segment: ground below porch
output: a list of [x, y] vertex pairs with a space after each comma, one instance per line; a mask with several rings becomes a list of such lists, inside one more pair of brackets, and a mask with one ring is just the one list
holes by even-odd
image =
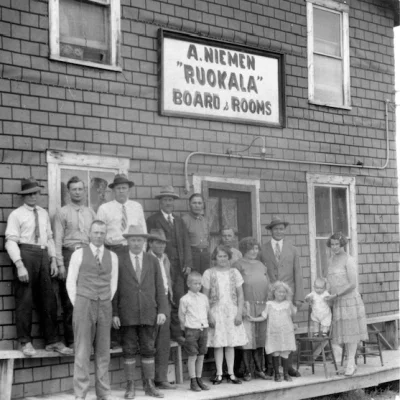
[[[339, 375], [335, 375], [333, 365], [329, 365], [329, 379], [325, 378], [323, 365], [316, 365], [315, 376], [311, 372], [311, 367], [305, 366], [300, 366], [301, 378], [293, 378], [293, 382], [284, 382], [264, 381], [256, 379], [249, 382], [245, 382], [241, 385], [234, 385], [226, 382], [214, 387], [210, 382], [210, 390], [196, 393], [189, 390], [189, 382], [186, 378], [183, 384], [178, 385], [178, 389], [173, 391], [163, 391], [165, 399], [206, 400], [220, 399], [263, 400], [287, 400], [308, 399], [313, 397], [348, 391], [356, 389], [375, 386], [381, 383], [398, 380], [400, 376], [400, 350], [383, 351], [384, 366], [382, 367], [378, 357], [371, 357], [367, 359], [367, 364], [363, 364], [363, 360], [359, 359], [358, 369], [354, 377], [346, 377]], [[26, 397], [27, 400], [40, 400], [44, 399], [61, 400], [74, 400], [74, 396], [72, 391], [36, 397]], [[124, 399], [124, 388], [120, 386], [114, 386], [112, 392], [113, 399]], [[138, 388], [136, 394], [136, 399], [149, 399], [144, 393], [142, 389]], [[97, 400], [93, 388], [87, 396], [87, 400]], [[209, 384], [209, 378], [204, 380]]]

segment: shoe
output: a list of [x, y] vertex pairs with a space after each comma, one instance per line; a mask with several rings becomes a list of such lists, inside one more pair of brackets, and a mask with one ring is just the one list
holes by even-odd
[[146, 379], [145, 392], [146, 395], [153, 397], [159, 398], [163, 398], [164, 396], [155, 386], [152, 379]]
[[190, 381], [190, 390], [197, 392], [200, 392], [201, 390], [200, 386], [199, 386], [196, 378], [191, 378]]
[[243, 380], [247, 382], [252, 380], [252, 376], [250, 372], [246, 372], [245, 374], [244, 372], [243, 379]]
[[21, 344], [21, 350], [25, 356], [30, 357], [34, 356], [38, 353], [37, 352], [33, 346], [31, 342], [26, 342], [28, 343]]
[[288, 373], [288, 359], [282, 358], [283, 374], [283, 379], [286, 381], [292, 381], [292, 379], [290, 375]]
[[228, 379], [228, 383], [229, 382], [233, 384], [242, 384], [242, 381], [236, 378], [235, 375], [231, 374], [233, 375], [229, 375]]
[[198, 386], [202, 389], [200, 390], [210, 390], [209, 386], [205, 385], [203, 382], [201, 377], [198, 377], [196, 378]]
[[169, 381], [165, 381], [157, 382], [156, 381], [154, 382], [155, 386], [159, 389], [166, 390], [176, 390], [177, 388], [177, 386], [168, 382]]
[[315, 333], [314, 332], [313, 337], [318, 337], [319, 335], [319, 333]]
[[216, 375], [214, 379], [213, 377], [212, 383], [213, 381], [213, 385], [217, 385], [221, 384], [223, 380], [221, 375]]
[[283, 380], [281, 375], [282, 374], [279, 373], [275, 374], [274, 381], [279, 382], [281, 382]]
[[288, 375], [292, 377], [301, 377], [301, 374], [297, 370], [292, 367], [289, 367], [288, 370]]
[[74, 351], [71, 349], [65, 346], [65, 344], [61, 342], [56, 342], [48, 345], [46, 345], [45, 350], [48, 351], [52, 351], [57, 352], [63, 355], [73, 355]]
[[255, 376], [262, 379], [267, 380], [271, 380], [272, 378], [272, 376], [268, 376], [262, 371], [257, 371], [257, 369], [254, 373]]
[[266, 376], [271, 378], [272, 380], [274, 375], [274, 371], [273, 367], [271, 368], [267, 368], [265, 372], [265, 374]]
[[125, 399], [134, 399], [135, 397], [135, 388], [134, 383], [132, 380], [128, 380], [126, 390], [124, 396]]
[[68, 349], [69, 347], [73, 352], [75, 349], [75, 343], [73, 343], [75, 342], [71, 343], [68, 345]]
[[328, 335], [327, 333], [322, 333], [322, 337], [326, 338]]
[[345, 371], [344, 375], [347, 376], [353, 376], [355, 373], [357, 369], [357, 366], [355, 365], [350, 365], [350, 366], [348, 365]]

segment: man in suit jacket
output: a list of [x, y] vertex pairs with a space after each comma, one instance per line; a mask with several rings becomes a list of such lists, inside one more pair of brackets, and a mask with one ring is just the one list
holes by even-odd
[[171, 312], [171, 338], [181, 344], [183, 344], [184, 340], [180, 325], [178, 313], [180, 299], [185, 293], [185, 278], [192, 268], [192, 257], [189, 236], [186, 226], [182, 219], [173, 212], [175, 199], [180, 197], [176, 194], [172, 186], [166, 186], [161, 188], [160, 193], [155, 196], [160, 202], [160, 211], [150, 216], [147, 220], [147, 230], [156, 229], [162, 229], [168, 241], [166, 247], [165, 252], [170, 260], [171, 268], [171, 275], [173, 291], [173, 302]]
[[152, 229], [149, 233], [148, 241], [149, 249], [148, 253], [156, 257], [159, 263], [160, 270], [163, 280], [164, 290], [168, 300], [168, 307], [165, 324], [157, 326], [155, 344], [156, 348], [155, 363], [155, 385], [160, 389], [176, 389], [176, 386], [168, 382], [168, 367], [170, 352], [170, 340], [171, 336], [170, 331], [170, 317], [171, 305], [173, 301], [172, 283], [170, 273], [170, 263], [168, 257], [164, 252], [167, 242], [164, 231], [161, 229]]
[[[284, 238], [286, 227], [290, 224], [282, 220], [278, 217], [274, 217], [271, 222], [265, 228], [271, 231], [272, 239], [261, 246], [260, 259], [267, 268], [271, 284], [278, 280], [284, 282], [289, 285], [293, 292], [293, 301], [295, 305], [299, 307], [304, 300], [304, 291], [302, 279], [302, 271], [300, 265], [298, 252], [296, 248]], [[289, 375], [297, 377], [301, 374], [292, 367], [292, 357], [290, 354], [289, 359]], [[268, 369], [267, 373], [271, 375], [272, 360], [268, 358]]]
[[134, 378], [135, 364], [135, 357], [140, 351], [145, 393], [153, 397], [164, 397], [154, 385], [155, 369], [154, 361], [155, 353], [155, 341], [154, 341], [156, 325], [162, 325], [165, 321], [168, 308], [163, 281], [157, 259], [153, 256], [143, 252], [144, 241], [148, 236], [140, 225], [131, 225], [128, 230], [123, 236], [128, 240], [128, 250], [119, 254], [119, 275], [117, 292], [113, 300], [113, 325], [115, 329], [122, 329], [122, 346], [127, 387], [124, 398], [132, 400], [135, 396]]

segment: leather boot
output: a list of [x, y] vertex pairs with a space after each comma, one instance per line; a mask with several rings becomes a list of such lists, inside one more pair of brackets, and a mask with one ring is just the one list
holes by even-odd
[[200, 392], [201, 390], [200, 386], [199, 386], [196, 378], [191, 378], [190, 381], [191, 381], [190, 384], [190, 390], [197, 392]]
[[288, 359], [282, 358], [283, 374], [283, 379], [286, 381], [292, 381], [292, 379], [288, 373]]
[[288, 374], [293, 377], [299, 377], [302, 375], [292, 366], [293, 360], [293, 353], [291, 352], [288, 357]]
[[152, 379], [146, 379], [145, 392], [146, 395], [153, 397], [159, 398], [163, 398], [164, 396], [164, 394], [163, 394], [156, 388]]
[[264, 349], [262, 348], [258, 348], [254, 350], [252, 350], [253, 354], [253, 357], [255, 365], [255, 370], [254, 375], [259, 378], [266, 380], [270, 380], [273, 378], [271, 377], [266, 375], [263, 370], [262, 365], [262, 361]]
[[282, 376], [280, 375], [279, 368], [280, 360], [280, 356], [273, 356], [272, 358], [275, 375], [275, 381], [277, 382], [281, 382], [282, 380]]
[[201, 390], [210, 390], [210, 389], [207, 385], [206, 386], [203, 382], [201, 377], [197, 377], [197, 379], [196, 377], [197, 383]]
[[126, 391], [124, 395], [124, 398], [127, 399], [134, 399], [135, 397], [135, 388], [134, 383], [132, 380], [128, 380], [127, 383]]
[[273, 358], [272, 354], [268, 354], [266, 357], [267, 363], [266, 375], [272, 378], [274, 375]]
[[245, 381], [249, 381], [252, 379], [251, 370], [251, 359], [252, 353], [251, 355], [251, 350], [242, 350], [243, 360], [244, 366], [245, 368], [244, 369], [243, 380]]

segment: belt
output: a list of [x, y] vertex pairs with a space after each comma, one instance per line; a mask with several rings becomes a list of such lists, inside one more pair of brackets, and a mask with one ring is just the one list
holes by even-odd
[[74, 251], [78, 249], [88, 247], [88, 244], [84, 243], [79, 243], [77, 244], [72, 246], [66, 247], [68, 246], [63, 246], [64, 251], [65, 250]]
[[36, 250], [47, 250], [47, 246], [41, 245], [37, 245], [21, 243], [20, 242], [19, 247], [22, 248]]
[[208, 247], [203, 247], [191, 246], [191, 249], [194, 250], [201, 252], [208, 251]]

